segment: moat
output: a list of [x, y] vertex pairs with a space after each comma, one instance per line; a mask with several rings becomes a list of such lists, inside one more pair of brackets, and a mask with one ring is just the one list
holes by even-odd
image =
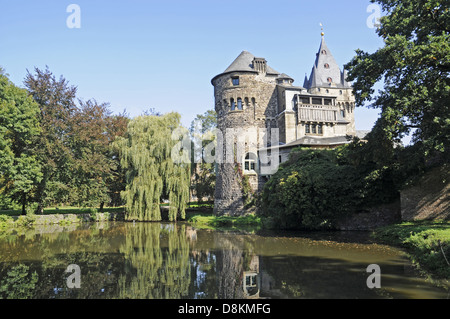
[[[63, 227], [59, 226], [48, 226], [21, 233], [4, 234], [0, 238], [0, 298], [73, 299], [169, 299], [206, 299], [279, 298], [283, 299], [304, 298], [308, 299], [337, 298], [355, 299], [389, 298], [402, 299], [418, 298], [448, 299], [450, 294], [445, 289], [437, 287], [417, 273], [402, 250], [375, 243], [367, 232], [343, 232], [321, 233], [256, 231], [223, 231], [195, 228], [187, 224], [155, 223], [134, 223], [112, 222]], [[377, 264], [381, 271], [381, 288], [369, 288], [367, 266]], [[79, 288], [71, 286], [76, 272], [66, 272], [69, 265], [79, 266]]]

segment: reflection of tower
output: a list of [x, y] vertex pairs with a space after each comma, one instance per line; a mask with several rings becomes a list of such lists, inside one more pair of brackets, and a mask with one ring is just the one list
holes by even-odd
[[253, 299], [259, 298], [260, 288], [259, 264], [259, 256], [253, 255], [249, 266], [247, 271], [243, 271], [243, 286], [244, 298]]
[[259, 270], [259, 257], [253, 253], [251, 242], [247, 236], [236, 236], [234, 235], [229, 237], [222, 235], [216, 238], [219, 248], [216, 254], [216, 267], [218, 295], [218, 299], [239, 299], [248, 298], [250, 299], [259, 298], [260, 287]]

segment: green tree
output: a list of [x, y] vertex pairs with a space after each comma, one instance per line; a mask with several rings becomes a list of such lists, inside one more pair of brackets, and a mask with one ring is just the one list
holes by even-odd
[[73, 197], [71, 201], [78, 206], [82, 206], [93, 207], [109, 201], [107, 181], [111, 173], [111, 160], [108, 156], [108, 149], [110, 140], [107, 134], [107, 129], [108, 119], [110, 115], [109, 106], [107, 103], [100, 104], [93, 100], [79, 101], [79, 106], [73, 115], [73, 133], [71, 135], [72, 140], [70, 148], [73, 153], [72, 176], [71, 186]]
[[38, 212], [43, 213], [43, 209], [47, 204], [54, 203], [63, 202], [67, 200], [71, 192], [70, 183], [72, 179], [71, 167], [73, 163], [73, 153], [71, 150], [71, 139], [67, 138], [73, 133], [73, 124], [74, 115], [77, 110], [76, 103], [76, 96], [77, 88], [68, 84], [67, 80], [62, 77], [58, 80], [47, 67], [44, 71], [35, 67], [35, 75], [28, 72], [24, 82], [30, 94], [39, 105], [40, 111], [37, 117], [39, 121], [42, 130], [38, 140], [35, 145], [34, 151], [39, 162], [42, 168], [43, 177], [38, 185], [36, 193], [36, 201], [39, 203]]
[[205, 198], [212, 199], [214, 196], [216, 174], [215, 173], [215, 164], [206, 161], [205, 155], [206, 147], [215, 141], [214, 131], [217, 126], [217, 113], [213, 110], [207, 110], [204, 114], [200, 114], [191, 122], [190, 133], [194, 143], [194, 147], [191, 155], [192, 159], [191, 172], [191, 188], [200, 202]]
[[125, 190], [126, 184], [125, 171], [120, 163], [120, 158], [118, 150], [114, 146], [114, 141], [118, 138], [125, 136], [128, 124], [130, 120], [126, 112], [124, 112], [117, 115], [112, 115], [107, 118], [107, 134], [109, 142], [108, 152], [111, 165], [111, 173], [107, 180], [108, 193], [110, 200], [110, 205], [114, 207], [121, 206], [123, 205], [123, 201], [120, 195], [121, 192]]
[[[375, 108], [380, 108], [383, 128], [390, 139], [399, 141], [405, 135], [413, 133], [413, 141], [423, 146], [422, 152], [425, 156], [433, 153], [448, 157], [450, 153], [450, 77], [450, 22], [449, 1], [435, 0], [371, 0], [381, 5], [386, 15], [381, 18], [377, 33], [384, 41], [385, 46], [372, 53], [356, 50], [356, 56], [345, 66], [349, 70], [348, 78], [353, 84], [357, 105], [361, 106], [368, 101]], [[384, 87], [376, 95], [374, 87], [377, 82], [384, 82]]]
[[261, 197], [260, 214], [271, 219], [276, 227], [287, 228], [328, 229], [333, 227], [335, 222], [340, 218], [355, 211], [361, 204], [363, 200], [363, 182], [356, 167], [348, 164], [339, 164], [336, 150], [297, 149], [291, 152], [289, 161], [282, 164], [279, 169], [266, 184]]
[[26, 210], [26, 206], [42, 177], [41, 171], [41, 167], [34, 153], [34, 145], [40, 132], [40, 128], [38, 119], [39, 107], [28, 94], [26, 90], [17, 87], [5, 76], [0, 74], [0, 187], [0, 191], [21, 203], [22, 207], [22, 213], [25, 214]]
[[120, 153], [121, 165], [126, 171], [126, 189], [122, 193], [126, 206], [127, 220], [154, 221], [161, 220], [160, 202], [167, 198], [170, 203], [169, 217], [171, 221], [176, 220], [179, 213], [184, 219], [186, 205], [189, 199], [189, 173], [190, 169], [189, 158], [183, 163], [175, 163], [172, 157], [173, 150], [178, 141], [171, 138], [174, 131], [180, 128], [180, 115], [176, 113], [169, 113], [162, 116], [140, 116], [131, 120], [128, 126], [125, 137], [117, 139], [116, 146]]

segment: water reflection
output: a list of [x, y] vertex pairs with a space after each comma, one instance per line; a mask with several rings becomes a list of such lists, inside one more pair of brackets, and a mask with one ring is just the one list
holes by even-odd
[[[199, 230], [183, 224], [155, 223], [109, 223], [105, 224], [91, 224], [69, 229], [50, 227], [45, 227], [22, 233], [3, 234], [0, 238], [0, 298], [67, 298], [174, 299], [297, 298], [448, 298], [447, 290], [437, 288], [417, 275], [401, 251], [369, 242], [365, 233], [306, 234], [296, 233], [265, 233], [253, 234]], [[374, 263], [380, 265], [382, 272], [382, 289], [369, 289], [366, 284], [367, 277], [366, 266]], [[80, 266], [81, 289], [71, 289], [66, 285], [69, 274], [64, 271], [71, 263]]]

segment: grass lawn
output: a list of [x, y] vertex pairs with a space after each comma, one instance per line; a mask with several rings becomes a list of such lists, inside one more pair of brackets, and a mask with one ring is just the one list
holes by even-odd
[[203, 214], [194, 214], [191, 216], [186, 216], [187, 222], [191, 223], [196, 226], [210, 228], [221, 228], [226, 227], [226, 228], [254, 226], [261, 226], [261, 220], [258, 216], [250, 215], [237, 217], [221, 216], [216, 216], [209, 213], [205, 213]]
[[444, 279], [450, 279], [450, 222], [446, 221], [435, 222], [429, 221], [419, 221], [417, 222], [406, 222], [381, 228], [375, 231], [374, 237], [388, 244], [399, 246], [406, 249], [413, 262], [426, 272]]

